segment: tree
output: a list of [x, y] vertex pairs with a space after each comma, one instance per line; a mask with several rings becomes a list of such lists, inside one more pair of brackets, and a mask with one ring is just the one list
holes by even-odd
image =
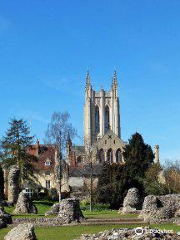
[[114, 163], [115, 164], [104, 163], [103, 166], [101, 173], [98, 180], [97, 193], [97, 197], [98, 201], [102, 203], [109, 203], [111, 208], [119, 208], [120, 204], [123, 200], [126, 187], [126, 182], [127, 178], [126, 178], [124, 170], [124, 166]]
[[128, 144], [125, 146], [123, 154], [125, 162], [125, 167], [128, 174], [130, 178], [135, 179], [139, 181], [141, 181], [144, 179], [145, 175], [145, 173], [149, 167], [150, 167], [153, 162], [154, 158], [154, 155], [150, 145], [144, 143], [144, 141], [142, 137], [139, 133], [135, 133], [129, 140], [129, 144]]
[[133, 137], [129, 140], [129, 144], [125, 145], [123, 156], [124, 154], [125, 165], [113, 164], [104, 163], [103, 169], [99, 178], [98, 185], [98, 189], [97, 193], [99, 201], [105, 203], [109, 203], [112, 208], [119, 208], [120, 204], [122, 204], [123, 200], [126, 195], [129, 188], [136, 187], [139, 191], [141, 196], [144, 196], [144, 188], [143, 181], [145, 177], [145, 173], [152, 163], [153, 163], [154, 155], [150, 146], [144, 143], [142, 136], [137, 133], [131, 136]]
[[3, 152], [1, 157], [3, 162], [3, 167], [7, 169], [13, 165], [17, 165], [19, 167], [20, 171], [20, 185], [22, 185], [24, 179], [26, 179], [31, 175], [32, 177], [33, 173], [33, 166], [30, 161], [31, 159], [31, 155], [27, 153], [27, 148], [31, 145], [34, 137], [30, 136], [30, 132], [29, 127], [28, 127], [26, 122], [22, 119], [18, 120], [14, 118], [9, 123], [9, 128], [3, 137], [1, 143], [1, 147]]
[[90, 212], [94, 211], [93, 210], [94, 197], [96, 192], [96, 186], [95, 188], [96, 182], [95, 184], [96, 178], [94, 176], [94, 162], [98, 161], [97, 160], [97, 154], [94, 154], [95, 152], [93, 148], [94, 147], [89, 146], [88, 142], [85, 142], [86, 155], [85, 156], [87, 163], [89, 166], [89, 171], [88, 178], [85, 177], [84, 180], [84, 191], [88, 192], [88, 194], [90, 198]]
[[145, 190], [146, 194], [151, 195], [162, 195], [167, 193], [167, 188], [164, 182], [164, 181], [161, 180], [161, 173], [163, 173], [163, 169], [162, 168], [159, 164], [155, 163], [153, 164], [152, 164], [146, 172], [145, 174], [145, 178], [144, 182]]
[[63, 156], [65, 152], [66, 142], [66, 141], [69, 136], [72, 140], [74, 138], [76, 134], [76, 130], [75, 129], [69, 121], [70, 119], [70, 114], [67, 112], [54, 112], [51, 118], [51, 122], [48, 124], [46, 133], [45, 134], [45, 143], [48, 144], [52, 144], [56, 145], [58, 151], [58, 155], [59, 163], [57, 171], [57, 178], [59, 185], [59, 202], [61, 199], [61, 187], [62, 167], [62, 162]]
[[168, 191], [169, 194], [178, 193], [180, 193], [180, 163], [179, 161], [173, 162], [168, 162], [170, 161], [166, 162], [166, 166], [164, 168], [164, 175], [165, 181]]

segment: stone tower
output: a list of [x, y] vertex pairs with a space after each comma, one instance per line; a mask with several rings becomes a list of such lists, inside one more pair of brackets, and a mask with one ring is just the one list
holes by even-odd
[[107, 92], [102, 89], [98, 92], [94, 91], [91, 85], [89, 72], [88, 70], [86, 78], [85, 100], [84, 111], [84, 137], [85, 145], [92, 146], [93, 143], [100, 139], [110, 130], [114, 133], [121, 139], [120, 117], [119, 102], [118, 92], [118, 88], [117, 75], [115, 70], [112, 81], [111, 90]]

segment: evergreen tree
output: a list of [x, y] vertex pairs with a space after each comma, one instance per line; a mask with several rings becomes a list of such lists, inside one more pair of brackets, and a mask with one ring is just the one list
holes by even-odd
[[142, 136], [136, 132], [129, 141], [129, 142], [124, 149], [125, 150], [124, 155], [125, 164], [124, 166], [117, 164], [109, 164], [105, 163], [101, 173], [98, 180], [97, 193], [97, 197], [99, 202], [105, 203], [109, 203], [112, 208], [119, 208], [122, 203], [125, 196], [126, 196], [127, 192], [130, 188], [135, 187], [139, 190], [141, 196], [145, 195], [144, 194], [144, 184], [145, 174], [147, 170], [151, 166], [153, 162], [154, 156], [153, 152], [150, 146], [144, 143]]
[[16, 119], [12, 119], [9, 123], [10, 126], [5, 135], [2, 139], [1, 143], [2, 151], [3, 149], [2, 155], [3, 167], [7, 169], [11, 166], [14, 165], [18, 165], [18, 166], [20, 170], [20, 182], [22, 185], [22, 180], [28, 178], [30, 174], [31, 176], [33, 173], [33, 168], [31, 163], [30, 161], [31, 157], [30, 153], [29, 155], [27, 149], [32, 143], [33, 138], [34, 137], [30, 136], [30, 132], [29, 127], [28, 127], [26, 122], [22, 119], [18, 120]]
[[99, 202], [106, 203], [110, 204], [110, 207], [113, 208], [119, 208], [120, 201], [121, 203], [123, 199], [123, 194], [125, 187], [125, 180], [126, 178], [124, 176], [124, 167], [118, 164], [114, 164], [104, 163], [103, 168], [98, 180], [97, 193], [97, 199]]
[[142, 181], [145, 177], [145, 173], [149, 167], [150, 167], [153, 162], [154, 158], [154, 155], [150, 145], [144, 143], [144, 141], [142, 137], [139, 133], [135, 133], [131, 138], [129, 141], [129, 144], [126, 145], [124, 149], [124, 153], [123, 154], [125, 162], [125, 168], [129, 177], [132, 179], [137, 179], [135, 180]]

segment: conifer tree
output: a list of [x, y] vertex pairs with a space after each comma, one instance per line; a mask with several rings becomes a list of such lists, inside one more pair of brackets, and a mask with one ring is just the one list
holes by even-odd
[[129, 144], [126, 145], [124, 149], [124, 153], [123, 154], [125, 162], [125, 168], [127, 172], [129, 177], [132, 179], [141, 180], [145, 178], [145, 173], [149, 167], [150, 167], [153, 162], [154, 158], [154, 155], [150, 145], [144, 143], [144, 141], [142, 137], [139, 133], [134, 133], [129, 141]]
[[28, 178], [28, 176], [33, 174], [33, 168], [31, 163], [30, 162], [31, 156], [32, 155], [28, 154], [27, 148], [32, 144], [33, 136], [30, 136], [30, 132], [29, 127], [28, 127], [26, 122], [22, 119], [18, 120], [14, 118], [9, 123], [9, 128], [6, 133], [3, 137], [1, 143], [1, 147], [3, 151], [2, 154], [3, 167], [7, 169], [13, 165], [17, 165], [19, 167], [20, 171], [20, 184], [22, 184], [22, 180]]

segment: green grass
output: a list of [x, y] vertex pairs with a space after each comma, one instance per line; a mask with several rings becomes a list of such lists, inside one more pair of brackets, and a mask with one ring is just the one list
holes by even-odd
[[97, 212], [83, 211], [84, 216], [87, 218], [112, 218], [112, 219], [115, 218], [135, 218], [139, 215], [137, 214], [118, 214], [118, 211], [117, 210], [109, 211], [111, 210], [107, 211], [108, 210], [99, 212]]
[[[103, 225], [95, 226], [72, 226], [50, 227], [36, 227], [35, 230], [38, 240], [71, 240], [75, 239], [84, 233], [96, 233], [100, 231], [109, 230], [115, 228], [135, 228], [139, 226], [141, 225], [138, 224], [134, 224], [132, 225], [109, 225], [101, 226]], [[113, 219], [120, 218], [134, 218], [138, 216], [139, 215], [133, 214], [128, 214], [122, 215], [118, 214], [118, 211], [114, 210], [106, 210], [102, 211], [91, 212], [87, 211], [83, 211], [84, 217], [93, 219], [98, 218], [109, 218]], [[35, 204], [38, 209], [38, 213], [37, 215], [31, 214], [27, 215], [13, 215], [13, 218], [26, 218], [43, 217], [46, 211], [48, 211], [53, 204], [53, 202], [47, 201], [34, 201]], [[150, 225], [153, 229], [154, 227], [164, 230], [162, 229], [170, 230], [174, 230], [175, 232], [180, 231], [180, 226], [179, 226], [170, 223], [168, 224]], [[11, 228], [0, 229], [0, 240], [3, 240], [4, 237], [10, 229]], [[14, 207], [6, 207], [5, 210], [9, 213], [13, 214]], [[145, 226], [145, 224], [140, 224], [142, 225], [141, 226]]]
[[[13, 214], [13, 212], [15, 208], [14, 206], [12, 207], [5, 207], [5, 211], [13, 215], [13, 218], [29, 218], [44, 217], [45, 213], [45, 212], [49, 211], [51, 207], [54, 203], [55, 202], [47, 201], [34, 201], [34, 203], [36, 206], [38, 210], [38, 214], [25, 214], [19, 215]], [[53, 217], [52, 215], [51, 217]]]
[[[115, 228], [135, 228], [141, 225], [134, 224], [132, 225], [116, 225], [96, 226], [76, 226], [48, 227], [39, 227], [35, 228], [35, 232], [38, 239], [39, 240], [60, 240], [58, 239], [65, 240], [72, 240], [80, 236], [81, 234], [86, 233], [96, 233], [101, 231], [108, 230]], [[180, 231], [180, 226], [177, 226], [173, 224], [160, 224], [158, 225], [151, 225], [151, 227], [156, 227], [160, 229], [174, 230], [175, 232]], [[4, 237], [10, 229], [4, 229], [0, 230], [0, 240], [3, 240]]]

